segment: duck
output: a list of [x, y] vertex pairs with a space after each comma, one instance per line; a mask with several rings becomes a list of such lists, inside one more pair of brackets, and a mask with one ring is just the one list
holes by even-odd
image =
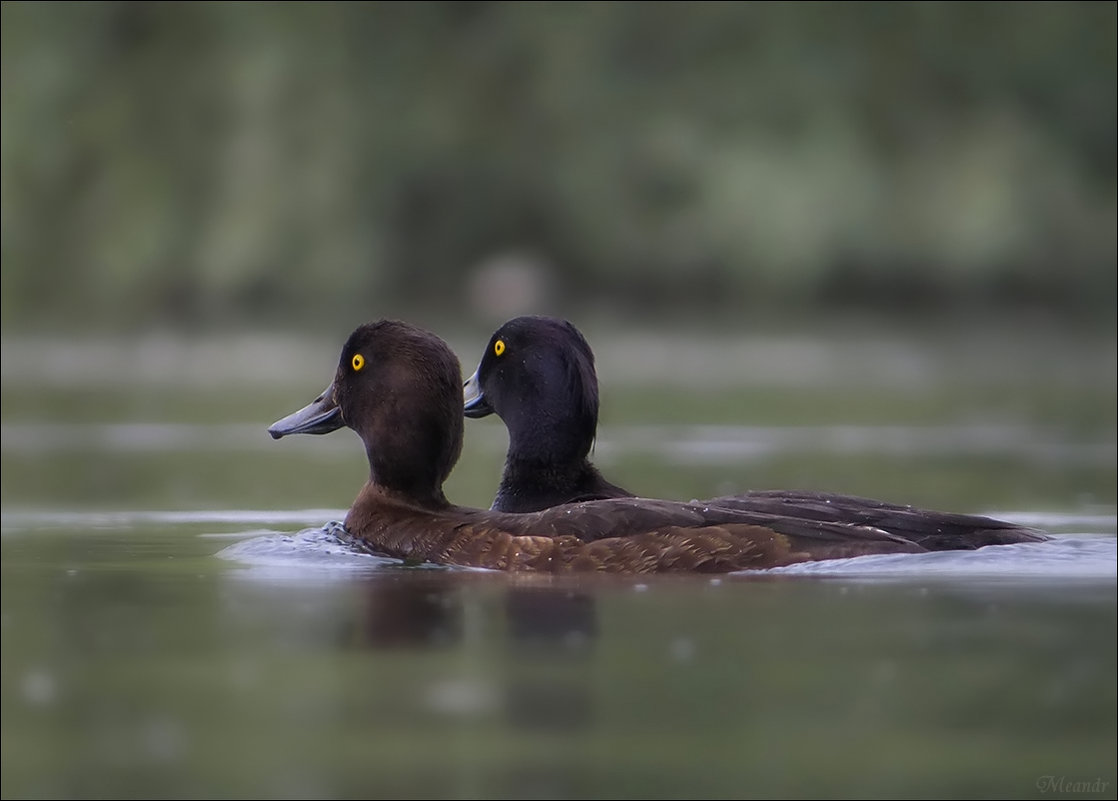
[[579, 501], [525, 513], [465, 507], [449, 502], [442, 487], [461, 454], [464, 432], [464, 396], [460, 362], [447, 344], [435, 334], [400, 320], [380, 320], [359, 326], [345, 341], [331, 384], [309, 404], [273, 423], [267, 430], [274, 439], [296, 434], [324, 435], [348, 427], [363, 443], [369, 466], [368, 478], [344, 518], [345, 536], [357, 547], [412, 564], [427, 563], [530, 573], [721, 573], [779, 567], [798, 563], [871, 554], [919, 553], [927, 550], [915, 542], [871, 526], [806, 519], [722, 506], [633, 497]]
[[[599, 390], [593, 351], [583, 334], [567, 319], [538, 315], [510, 318], [492, 334], [476, 370], [464, 383], [464, 417], [478, 419], [495, 413], [507, 427], [508, 443], [505, 464], [491, 509], [508, 512], [532, 512], [568, 502], [633, 497], [633, 493], [607, 480], [589, 459], [598, 424]], [[756, 490], [703, 500], [704, 506], [841, 524], [868, 526], [900, 536], [930, 550], [963, 550], [995, 545], [1047, 540], [1046, 532], [983, 516], [934, 511], [862, 497], [824, 492], [789, 490]]]

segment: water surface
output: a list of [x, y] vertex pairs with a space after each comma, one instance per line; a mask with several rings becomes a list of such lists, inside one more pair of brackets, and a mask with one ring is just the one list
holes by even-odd
[[[940, 344], [880, 344], [874, 354], [908, 353], [879, 373], [829, 369], [867, 351], [842, 342], [812, 346], [824, 371], [791, 372], [784, 379], [728, 381], [725, 370], [701, 389], [693, 362], [671, 375], [685, 386], [653, 381], [655, 360], [603, 354], [604, 423], [595, 456], [612, 477], [649, 495], [691, 499], [756, 487], [827, 489], [1004, 517], [1054, 532], [1052, 542], [951, 553], [867, 557], [717, 577], [532, 577], [460, 569], [412, 568], [349, 548], [322, 525], [341, 518], [365, 476], [364, 453], [350, 432], [272, 442], [263, 428], [318, 393], [336, 354], [291, 373], [267, 365], [280, 355], [266, 342], [215, 349], [178, 343], [113, 349], [100, 344], [25, 350], [5, 341], [1, 488], [3, 772], [4, 797], [372, 797], [1115, 796], [1116, 706], [1115, 368], [1071, 350], [1065, 359], [1001, 361], [985, 374], [945, 357]], [[447, 489], [457, 502], [488, 505], [500, 469], [504, 434], [493, 421], [469, 422], [464, 456]], [[679, 360], [704, 349], [686, 338], [672, 351]], [[137, 370], [128, 353], [159, 369]], [[739, 351], [714, 342], [726, 361]]]

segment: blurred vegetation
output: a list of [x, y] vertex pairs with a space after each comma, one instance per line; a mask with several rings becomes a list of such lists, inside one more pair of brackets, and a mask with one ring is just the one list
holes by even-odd
[[182, 326], [346, 318], [465, 308], [468, 315], [521, 303], [554, 312], [572, 308], [766, 314], [829, 308], [922, 309], [1046, 308], [1066, 318], [1114, 321], [1116, 281], [1116, 5], [1112, 3], [178, 3], [4, 3], [2, 7], [2, 309], [4, 329]]

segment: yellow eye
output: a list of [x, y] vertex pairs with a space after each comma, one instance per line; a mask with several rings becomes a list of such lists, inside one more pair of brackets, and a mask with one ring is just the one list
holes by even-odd
[[506, 346], [503, 340], [499, 339], [494, 343], [494, 352], [496, 356], [501, 356], [505, 352]]
[[352, 366], [355, 371], [359, 371], [363, 368], [365, 364], [365, 360], [363, 356], [358, 353], [353, 356], [352, 361]]

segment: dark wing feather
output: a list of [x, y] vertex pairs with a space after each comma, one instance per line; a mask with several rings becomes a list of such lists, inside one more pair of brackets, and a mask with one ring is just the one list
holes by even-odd
[[988, 545], [1043, 541], [1049, 538], [1043, 531], [983, 516], [933, 511], [853, 496], [837, 494], [776, 490], [748, 492], [738, 495], [713, 498], [703, 504], [749, 513], [760, 513], [821, 521], [829, 521], [877, 528], [901, 536], [930, 550], [974, 549]]
[[466, 526], [431, 558], [439, 563], [481, 566], [495, 569], [560, 573], [582, 572], [637, 573], [670, 572], [723, 572], [775, 566], [810, 560], [810, 555], [793, 551], [788, 542], [772, 531], [746, 526], [687, 529], [669, 528], [620, 537], [584, 541], [569, 535], [558, 536], [518, 535], [495, 531], [483, 526]]
[[723, 572], [774, 567], [808, 561], [880, 553], [923, 552], [919, 545], [871, 527], [775, 517], [769, 514], [644, 499], [620, 499], [567, 505], [523, 515], [450, 507], [440, 512], [405, 504], [383, 502], [366, 508], [370, 513], [346, 518], [352, 537], [371, 550], [411, 561], [423, 561], [514, 571], [561, 572]]

